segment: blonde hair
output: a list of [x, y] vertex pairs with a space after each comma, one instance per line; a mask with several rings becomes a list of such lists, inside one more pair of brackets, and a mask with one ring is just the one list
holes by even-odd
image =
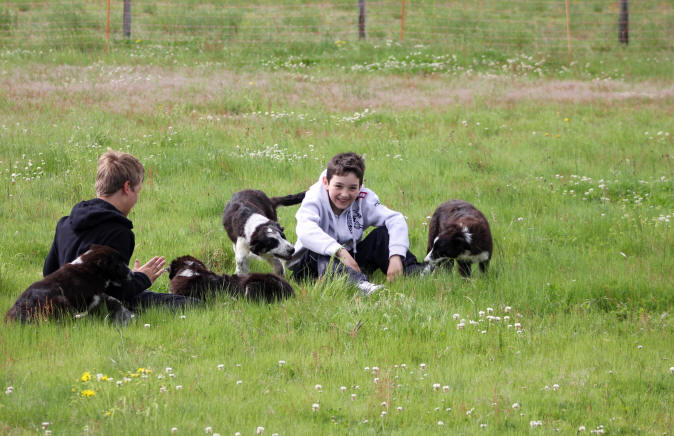
[[137, 158], [130, 154], [109, 149], [99, 158], [97, 172], [95, 187], [98, 196], [108, 196], [113, 194], [124, 186], [124, 183], [128, 180], [134, 190], [144, 179], [144, 167]]

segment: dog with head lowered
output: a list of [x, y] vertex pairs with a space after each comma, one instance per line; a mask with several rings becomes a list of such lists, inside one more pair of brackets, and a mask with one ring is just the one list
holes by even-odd
[[169, 288], [171, 293], [202, 299], [222, 293], [236, 297], [242, 297], [254, 300], [272, 302], [293, 296], [295, 291], [286, 280], [274, 274], [253, 273], [237, 275], [219, 275], [209, 270], [203, 262], [191, 256], [182, 256], [172, 261], [168, 269], [170, 283]]
[[451, 269], [455, 259], [458, 264], [460, 274], [464, 277], [470, 277], [473, 263], [478, 263], [481, 271], [485, 273], [492, 255], [493, 244], [489, 224], [485, 216], [470, 203], [460, 200], [451, 200], [440, 205], [430, 219], [427, 252], [425, 260], [428, 264], [424, 273], [428, 273], [441, 264], [447, 264]]
[[72, 262], [64, 265], [57, 270], [29, 286], [18, 298], [5, 317], [9, 320], [31, 321], [46, 320], [50, 318], [60, 318], [66, 315], [81, 315], [99, 306], [102, 301], [107, 302], [113, 322], [124, 324], [132, 318], [133, 314], [122, 306], [119, 300], [106, 294], [108, 286], [131, 279], [131, 271], [120, 254], [115, 249], [100, 245], [92, 245], [89, 249]]
[[281, 260], [289, 260], [294, 252], [294, 246], [286, 239], [283, 228], [277, 221], [276, 207], [281, 206], [288, 206], [301, 203], [305, 196], [305, 192], [281, 197], [268, 197], [264, 192], [257, 190], [243, 190], [234, 194], [224, 209], [222, 222], [225, 229], [234, 246], [236, 265], [235, 274], [245, 274], [249, 272], [249, 263], [251, 255], [259, 256], [271, 264], [275, 273], [282, 276], [284, 272], [284, 266]]

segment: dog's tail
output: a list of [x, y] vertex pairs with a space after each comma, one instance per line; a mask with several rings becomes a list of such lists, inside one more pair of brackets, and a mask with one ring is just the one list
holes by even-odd
[[279, 206], [289, 206], [299, 204], [303, 201], [306, 192], [302, 192], [296, 194], [279, 197], [271, 197], [270, 199], [275, 209]]

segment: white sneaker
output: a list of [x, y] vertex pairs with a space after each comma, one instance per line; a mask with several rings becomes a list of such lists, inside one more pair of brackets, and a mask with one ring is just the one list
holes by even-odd
[[363, 295], [364, 296], [368, 296], [372, 294], [376, 291], [380, 289], [384, 288], [384, 285], [377, 285], [368, 281], [362, 281], [357, 284], [357, 286]]

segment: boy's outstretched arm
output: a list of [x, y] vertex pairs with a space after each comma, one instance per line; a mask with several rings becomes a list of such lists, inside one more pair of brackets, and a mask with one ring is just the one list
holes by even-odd
[[389, 282], [393, 281], [397, 277], [403, 273], [403, 268], [402, 257], [399, 255], [394, 255], [389, 258], [389, 265], [387, 271], [387, 278]]
[[152, 258], [152, 259], [142, 266], [141, 266], [139, 260], [135, 259], [133, 271], [136, 272], [140, 272], [146, 275], [152, 284], [164, 271], [165, 258], [161, 256], [156, 256]]

